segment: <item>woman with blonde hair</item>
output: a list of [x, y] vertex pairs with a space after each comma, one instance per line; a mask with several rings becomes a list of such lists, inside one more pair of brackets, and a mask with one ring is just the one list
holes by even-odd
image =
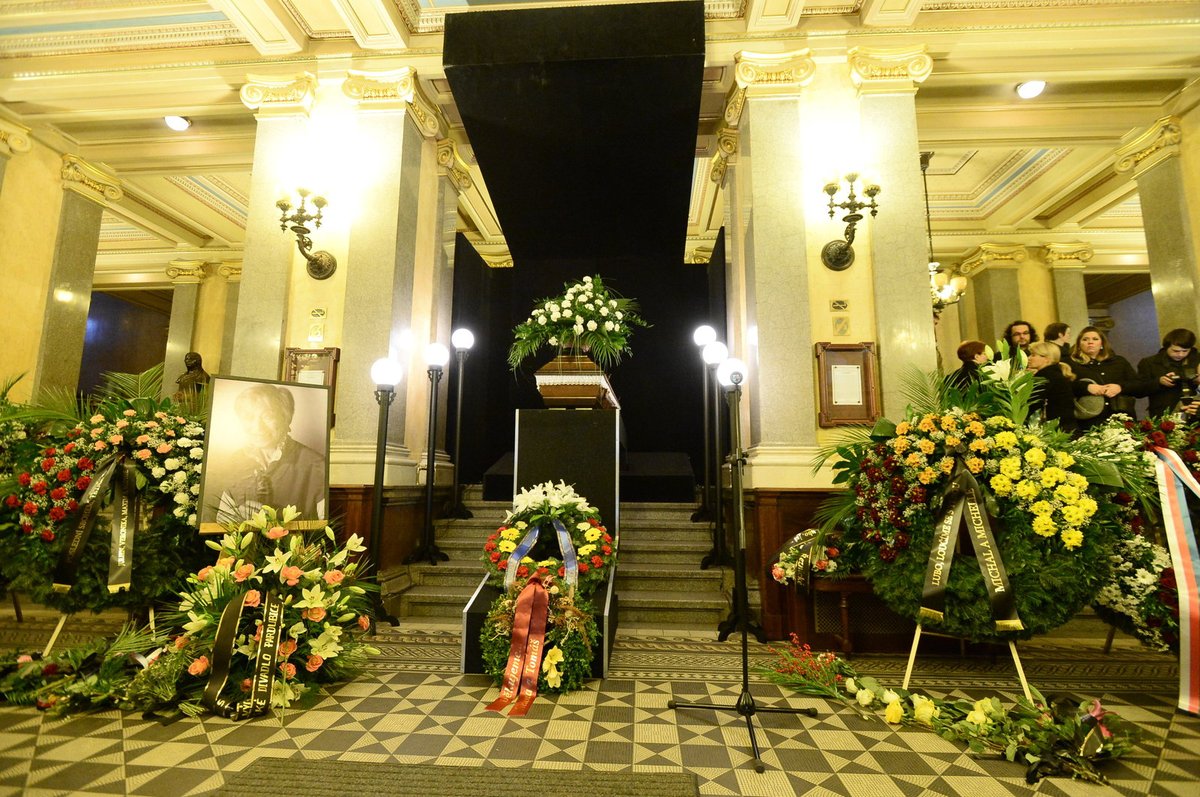
[[1074, 413], [1074, 402], [1077, 391], [1081, 394], [1087, 391], [1086, 383], [1075, 387], [1075, 375], [1070, 367], [1061, 361], [1061, 347], [1057, 344], [1046, 340], [1029, 345], [1027, 369], [1033, 372], [1038, 379], [1032, 401], [1033, 406], [1041, 411], [1045, 423], [1057, 419], [1061, 430], [1073, 433], [1077, 427], [1077, 420]]

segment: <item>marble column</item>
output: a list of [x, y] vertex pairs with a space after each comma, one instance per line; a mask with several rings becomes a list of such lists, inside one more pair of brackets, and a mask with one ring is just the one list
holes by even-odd
[[868, 226], [875, 311], [875, 324], [883, 416], [901, 418], [907, 404], [903, 388], [905, 375], [915, 369], [926, 373], [937, 369], [937, 349], [930, 293], [922, 179], [915, 107], [916, 86], [931, 73], [932, 60], [922, 49], [894, 50], [855, 48], [848, 53], [851, 78], [858, 90], [864, 156], [874, 163], [874, 179], [884, 188], [878, 197], [880, 212], [862, 223]]
[[78, 385], [103, 209], [120, 200], [123, 194], [120, 182], [115, 176], [73, 155], [62, 155], [62, 203], [50, 275], [49, 294], [44, 314], [33, 384], [33, 396], [48, 388], [73, 392]]
[[28, 152], [31, 148], [31, 140], [29, 136], [29, 128], [0, 117], [0, 190], [2, 190], [6, 166], [8, 161], [14, 154]]
[[343, 85], [343, 92], [358, 103], [358, 136], [374, 155], [372, 178], [363, 188], [359, 212], [350, 230], [346, 271], [345, 315], [337, 400], [338, 433], [331, 452], [331, 482], [338, 484], [372, 484], [379, 412], [370, 375], [372, 362], [390, 356], [400, 363], [406, 375], [390, 408], [385, 476], [386, 483], [415, 484], [417, 463], [406, 440], [406, 431], [415, 425], [413, 391], [425, 384], [424, 369], [410, 363], [414, 357], [413, 298], [420, 220], [421, 170], [425, 136], [437, 133], [437, 120], [430, 107], [417, 95], [415, 71], [406, 68], [386, 73], [351, 72]]
[[1137, 183], [1150, 266], [1151, 280], [1160, 333], [1179, 327], [1200, 331], [1200, 302], [1197, 298], [1200, 281], [1197, 241], [1199, 231], [1193, 226], [1193, 219], [1200, 218], [1196, 205], [1200, 200], [1187, 191], [1187, 171], [1200, 169], [1200, 163], [1187, 163], [1181, 155], [1183, 128], [1180, 117], [1168, 116], [1158, 120], [1148, 129], [1121, 147], [1116, 154], [1116, 171], [1132, 172]]
[[241, 99], [245, 105], [256, 112], [257, 126], [243, 257], [246, 264], [242, 277], [243, 290], [239, 290], [229, 371], [231, 375], [267, 379], [279, 379], [288, 303], [289, 288], [296, 242], [293, 234], [280, 232], [279, 212], [275, 205], [282, 185], [292, 190], [288, 175], [298, 164], [285, 162], [289, 153], [294, 152], [293, 142], [304, 139], [307, 119], [314, 100], [317, 80], [310, 73], [291, 80], [271, 81], [253, 78], [241, 88]]
[[175, 380], [186, 371], [184, 360], [186, 354], [192, 349], [200, 287], [206, 275], [205, 261], [201, 259], [178, 259], [170, 261], [165, 271], [173, 286], [171, 310], [165, 354], [161, 395], [165, 398], [173, 395], [177, 388]]
[[810, 309], [811, 291], [807, 251], [806, 204], [803, 149], [796, 146], [803, 111], [802, 92], [817, 69], [807, 50], [769, 56], [739, 52], [735, 59], [736, 84], [727, 102], [725, 124], [738, 131], [735, 139], [739, 156], [737, 189], [731, 194], [745, 226], [740, 246], [744, 258], [741, 265], [743, 293], [733, 300], [741, 302], [745, 327], [731, 338], [731, 354], [746, 360], [749, 371], [743, 394], [748, 417], [743, 442], [748, 449], [747, 488], [792, 485], [816, 445], [815, 382], [811, 365], [813, 337]]
[[1095, 255], [1092, 246], [1084, 243], [1076, 244], [1049, 243], [1044, 245], [1042, 254], [1044, 262], [1050, 268], [1057, 316], [1055, 320], [1067, 324], [1076, 336], [1089, 322], [1088, 306], [1083, 273], [1086, 264]]
[[1019, 276], [1019, 266], [1028, 260], [1028, 252], [1023, 245], [1006, 246], [984, 243], [959, 266], [960, 273], [971, 276], [970, 284], [979, 338], [993, 347], [1009, 323], [1022, 317]]
[[239, 303], [243, 260], [228, 260], [221, 263], [217, 270], [218, 275], [226, 281], [225, 304], [220, 356], [216, 373], [226, 375], [231, 373], [238, 303]]

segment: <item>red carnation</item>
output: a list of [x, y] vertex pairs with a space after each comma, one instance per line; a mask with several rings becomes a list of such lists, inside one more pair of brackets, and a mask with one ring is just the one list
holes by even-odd
[[578, 572], [581, 574], [588, 572], [589, 568], [587, 564], [582, 562], [578, 564]]
[[604, 542], [609, 543], [613, 542], [613, 538], [608, 534], [604, 534], [603, 538]]
[[490, 554], [490, 559], [494, 564], [500, 560], [500, 555], [497, 551]]
[[33, 532], [33, 528], [31, 524], [25, 523], [20, 524], [21, 530], [26, 534], [30, 534]]
[[55, 534], [53, 530], [47, 528], [42, 531], [40, 535], [42, 540], [48, 542], [52, 542], [55, 538]]
[[56, 501], [63, 500], [66, 496], [66, 488], [59, 486], [50, 491], [50, 498]]
[[14, 508], [18, 506], [20, 502], [19, 498], [15, 495], [9, 495], [5, 500], [6, 505], [10, 508]]
[[65, 510], [61, 507], [55, 506], [50, 509], [48, 514], [50, 519], [55, 522], [63, 520], [66, 516]]
[[1160, 424], [1160, 428], [1163, 432], [1170, 433], [1176, 428], [1176, 424], [1170, 420], [1163, 420]]
[[565, 566], [559, 568], [558, 573], [558, 575], [561, 579], [561, 577], [565, 577]]
[[85, 475], [78, 478], [75, 483], [77, 490], [83, 491], [87, 489], [91, 482], [91, 478]]
[[507, 559], [501, 560], [497, 563], [497, 568], [500, 570], [506, 570], [508, 563]]
[[76, 444], [73, 442], [69, 442], [71, 443], [66, 444], [63, 449], [64, 453], [71, 453], [74, 449]]
[[62, 482], [66, 482], [71, 480], [72, 476], [70, 469], [64, 468], [58, 471], [57, 476], [58, 481]]
[[53, 458], [46, 458], [41, 463], [41, 467], [44, 472], [49, 472], [54, 469], [57, 461]]
[[600, 547], [602, 551], [605, 555], [611, 555], [612, 551], [612, 547], [608, 545], [604, 545]]
[[56, 455], [57, 451], [55, 447], [51, 447], [44, 450], [44, 455], [48, 457], [52, 457]]
[[36, 516], [38, 509], [37, 505], [32, 502], [26, 502], [23, 507], [23, 513], [29, 516]]
[[94, 462], [90, 458], [86, 457], [81, 457], [78, 461], [78, 466], [81, 470], [86, 471], [91, 471], [94, 467]]
[[44, 495], [47, 491], [47, 486], [44, 481], [40, 481], [32, 485], [32, 489], [36, 494], [40, 495]]
[[72, 499], [68, 501], [68, 510], [74, 512], [79, 506], [76, 500]]
[[496, 550], [496, 543], [490, 540], [484, 545], [484, 550], [490, 552]]
[[524, 565], [520, 565], [517, 571], [517, 575], [522, 578], [526, 577], [529, 573], [528, 567]]
[[604, 563], [603, 559], [597, 555], [593, 555], [591, 558], [591, 562], [593, 567], [598, 569], [603, 567]]
[[19, 483], [23, 486], [29, 486], [31, 481], [31, 477], [28, 472], [24, 472], [19, 475], [18, 479]]

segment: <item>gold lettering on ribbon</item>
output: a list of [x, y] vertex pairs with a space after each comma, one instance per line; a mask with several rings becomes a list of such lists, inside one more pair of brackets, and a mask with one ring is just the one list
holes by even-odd
[[985, 563], [988, 579], [992, 586], [992, 591], [997, 594], [1006, 592], [1006, 586], [990, 540], [984, 525], [979, 505], [976, 501], [970, 500], [967, 506], [976, 554]]

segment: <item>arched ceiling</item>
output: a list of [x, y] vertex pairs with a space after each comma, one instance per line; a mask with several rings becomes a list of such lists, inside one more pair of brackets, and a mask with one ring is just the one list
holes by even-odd
[[[916, 97], [921, 149], [934, 152], [928, 174], [936, 255], [945, 263], [958, 263], [982, 242], [1031, 245], [1085, 241], [1096, 249], [1088, 273], [1144, 272], [1147, 266], [1136, 185], [1113, 168], [1113, 153], [1124, 138], [1167, 114], [1192, 108], [1200, 95], [1200, 2], [1163, 0], [705, 0], [706, 52], [686, 257], [710, 249], [723, 219], [718, 192], [707, 176], [736, 53], [925, 45], [933, 59], [933, 71]], [[573, 5], [569, 2], [453, 0], [0, 0], [0, 116], [25, 125], [49, 145], [114, 169], [124, 183], [126, 198], [104, 216], [98, 282], [129, 283], [182, 252], [236, 257], [243, 243], [255, 130], [254, 116], [238, 98], [247, 75], [415, 67], [423, 89], [444, 116], [471, 168], [474, 157], [440, 60], [445, 15], [488, 9]], [[460, 228], [481, 247], [504, 245], [483, 181], [477, 188], [460, 203]], [[1015, 95], [1015, 84], [1035, 77], [1049, 82], [1044, 95], [1026, 102]], [[167, 113], [190, 116], [194, 126], [175, 134], [161, 124]]]

